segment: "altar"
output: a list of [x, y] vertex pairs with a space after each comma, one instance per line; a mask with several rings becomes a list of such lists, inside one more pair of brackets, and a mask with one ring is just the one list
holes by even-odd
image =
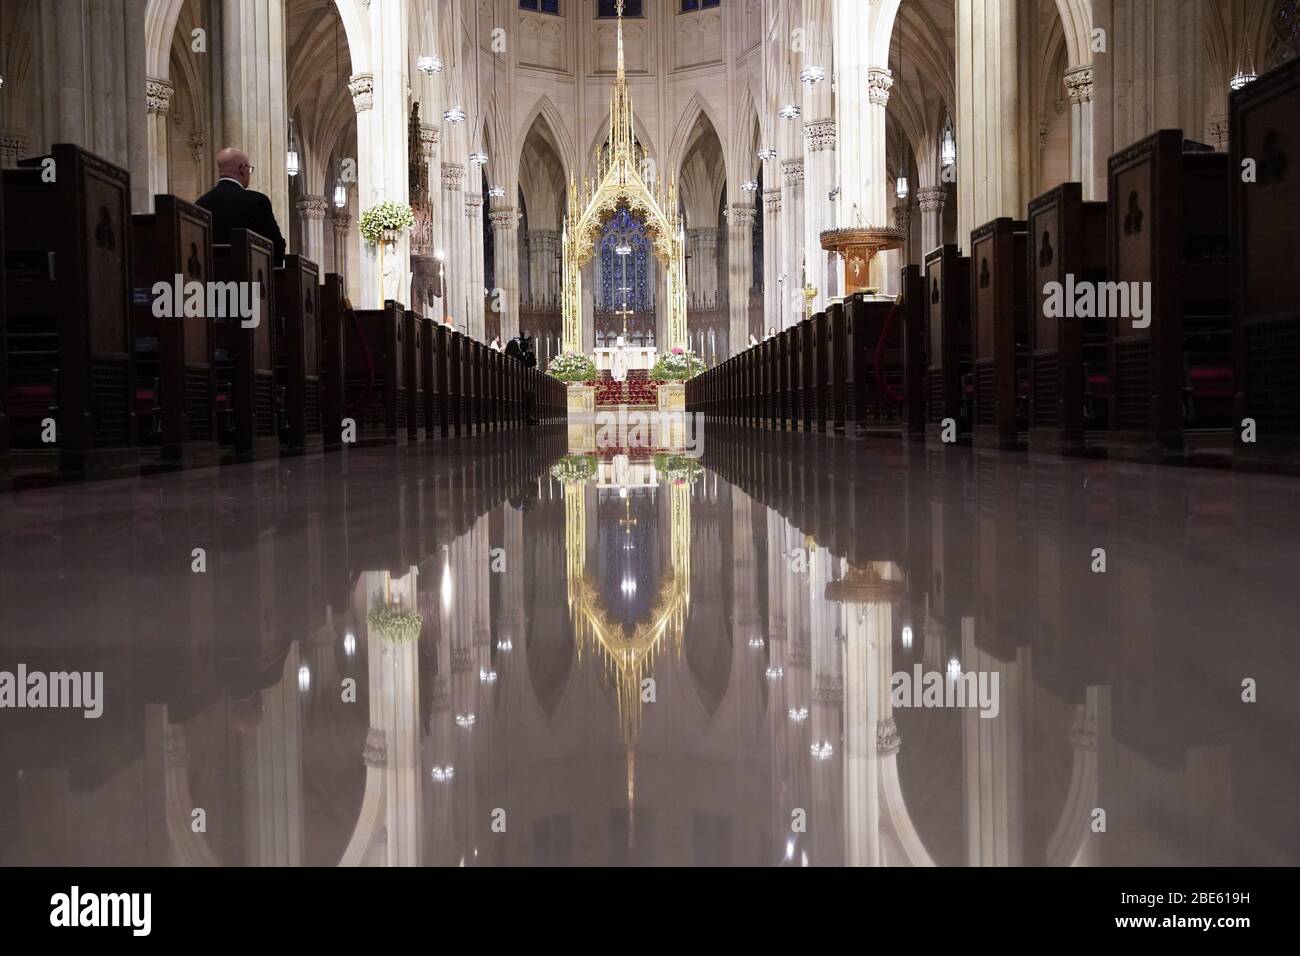
[[626, 370], [652, 369], [657, 359], [657, 349], [652, 346], [631, 346], [594, 348], [594, 359], [597, 369], [602, 372], [608, 370], [615, 379], [620, 378], [616, 372], [617, 357], [620, 352], [625, 354], [627, 359]]

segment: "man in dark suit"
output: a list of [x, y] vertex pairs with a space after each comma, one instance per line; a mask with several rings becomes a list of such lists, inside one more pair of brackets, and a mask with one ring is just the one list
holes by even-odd
[[213, 213], [213, 243], [229, 243], [231, 229], [244, 228], [256, 233], [273, 242], [276, 266], [283, 265], [286, 244], [275, 217], [269, 197], [264, 194], [247, 189], [254, 166], [249, 164], [247, 155], [238, 149], [227, 147], [220, 152], [217, 158], [217, 165], [220, 178], [216, 185], [197, 201], [197, 205]]

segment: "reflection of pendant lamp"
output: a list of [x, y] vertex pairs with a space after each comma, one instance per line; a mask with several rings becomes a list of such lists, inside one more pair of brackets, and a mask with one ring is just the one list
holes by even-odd
[[435, 55], [425, 55], [417, 58], [417, 70], [427, 75], [432, 75], [442, 72], [443, 68], [443, 63], [441, 59]]

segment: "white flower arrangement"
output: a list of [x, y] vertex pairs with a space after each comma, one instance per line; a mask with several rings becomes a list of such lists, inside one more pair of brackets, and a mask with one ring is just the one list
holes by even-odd
[[674, 347], [671, 351], [661, 354], [650, 373], [652, 379], [663, 381], [684, 381], [705, 371], [705, 362], [691, 351]]
[[414, 223], [414, 213], [408, 204], [385, 200], [366, 210], [361, 214], [358, 226], [360, 234], [369, 243], [378, 244], [386, 239], [388, 234], [396, 233], [410, 228]]
[[547, 370], [550, 375], [562, 381], [573, 383], [580, 383], [598, 377], [598, 372], [594, 363], [589, 356], [579, 353], [567, 352], [559, 355], [554, 358]]

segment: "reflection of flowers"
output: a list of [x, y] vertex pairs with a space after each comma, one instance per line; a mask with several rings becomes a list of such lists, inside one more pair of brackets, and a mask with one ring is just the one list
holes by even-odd
[[578, 383], [585, 382], [597, 376], [597, 370], [594, 363], [590, 357], [579, 353], [566, 352], [554, 357], [547, 370], [550, 375], [562, 381]]
[[597, 458], [593, 455], [565, 455], [551, 469], [552, 476], [561, 481], [586, 481], [593, 477], [597, 470]]
[[705, 362], [689, 350], [684, 350], [678, 347], [661, 355], [656, 362], [650, 374], [650, 378], [662, 381], [684, 381], [699, 374], [705, 370]]
[[370, 610], [367, 617], [368, 626], [376, 631], [387, 643], [395, 645], [409, 643], [419, 638], [422, 627], [422, 619], [420, 615], [406, 610], [399, 605], [391, 604], [378, 604]]
[[696, 459], [681, 454], [657, 454], [654, 459], [655, 468], [658, 473], [672, 482], [679, 485], [693, 482], [700, 472], [700, 465]]

